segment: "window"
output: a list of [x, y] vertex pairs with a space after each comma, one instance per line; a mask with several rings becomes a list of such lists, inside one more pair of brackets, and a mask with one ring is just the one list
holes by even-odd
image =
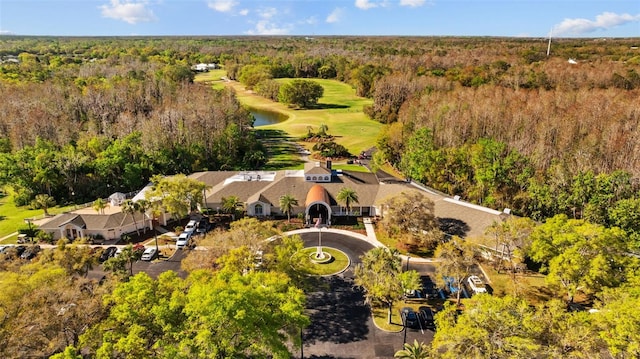
[[256, 204], [254, 207], [255, 214], [256, 216], [260, 216], [263, 215], [263, 208], [262, 204]]

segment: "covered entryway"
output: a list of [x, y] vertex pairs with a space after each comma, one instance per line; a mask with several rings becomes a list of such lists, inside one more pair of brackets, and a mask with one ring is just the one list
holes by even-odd
[[324, 187], [320, 185], [314, 185], [307, 194], [305, 205], [306, 207], [305, 212], [305, 216], [308, 225], [314, 225], [319, 218], [322, 225], [330, 225], [331, 221], [331, 215], [332, 213], [330, 205], [330, 198], [328, 193]]

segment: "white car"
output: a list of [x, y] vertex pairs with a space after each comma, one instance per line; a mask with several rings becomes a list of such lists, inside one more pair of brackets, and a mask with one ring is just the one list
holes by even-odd
[[142, 255], [141, 260], [145, 261], [149, 261], [153, 260], [156, 256], [157, 254], [156, 248], [152, 247], [148, 248], [146, 248]]
[[186, 226], [185, 225], [184, 232], [187, 232], [192, 233], [196, 230], [197, 224], [198, 222], [195, 220], [190, 220]]
[[480, 293], [486, 293], [487, 291], [485, 285], [481, 279], [477, 276], [473, 275], [469, 277], [467, 281], [468, 281], [469, 286], [473, 292], [477, 294]]
[[178, 249], [182, 249], [188, 246], [191, 236], [193, 232], [188, 232], [184, 231], [186, 232], [181, 233], [176, 242], [176, 246]]

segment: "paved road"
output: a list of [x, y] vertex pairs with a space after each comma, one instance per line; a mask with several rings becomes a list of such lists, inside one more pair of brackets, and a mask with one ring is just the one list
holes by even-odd
[[[322, 232], [322, 245], [339, 249], [346, 253], [351, 259], [351, 265], [347, 270], [339, 275], [325, 278], [319, 278], [315, 284], [319, 290], [308, 294], [308, 310], [311, 320], [311, 325], [303, 331], [303, 350], [293, 354], [295, 357], [314, 358], [393, 358], [393, 354], [402, 347], [405, 336], [404, 332], [388, 333], [376, 328], [372, 320], [369, 307], [365, 304], [362, 292], [353, 286], [353, 268], [359, 261], [359, 256], [374, 247], [370, 243], [338, 233]], [[180, 268], [180, 263], [188, 251], [178, 250], [174, 256], [165, 261], [144, 262], [140, 261], [134, 263], [134, 273], [145, 272], [155, 278], [162, 272], [170, 270], [178, 272], [183, 278], [187, 275]], [[412, 343], [414, 339], [425, 342], [430, 342], [434, 336], [432, 331], [407, 330], [406, 341]], [[433, 274], [434, 268], [430, 263], [410, 263], [410, 267], [425, 275]], [[305, 246], [318, 246], [318, 232], [301, 233]], [[92, 271], [92, 275], [101, 277], [104, 273], [98, 267]]]
[[[322, 245], [339, 249], [346, 253], [353, 260], [350, 268], [340, 275], [319, 280], [317, 284], [321, 290], [308, 294], [308, 305], [311, 324], [303, 333], [303, 352], [294, 353], [298, 358], [303, 354], [305, 358], [393, 358], [393, 354], [402, 347], [405, 336], [404, 332], [388, 333], [376, 328], [371, 317], [369, 308], [364, 302], [364, 298], [361, 291], [353, 287], [353, 265], [359, 261], [358, 257], [373, 247], [367, 242], [336, 233], [322, 233]], [[433, 331], [408, 330], [406, 334], [406, 341], [412, 343], [414, 339], [429, 343], [433, 337]], [[410, 264], [410, 268], [426, 275], [433, 274], [435, 268], [428, 263]], [[306, 246], [316, 246], [318, 242], [318, 234], [313, 232], [301, 234]]]

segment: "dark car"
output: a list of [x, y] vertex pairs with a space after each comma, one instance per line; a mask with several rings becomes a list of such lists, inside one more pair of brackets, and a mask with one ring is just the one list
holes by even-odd
[[41, 249], [39, 245], [34, 245], [26, 248], [22, 254], [21, 253], [20, 258], [27, 260], [30, 260], [36, 257], [36, 255], [40, 252], [40, 248]]
[[408, 307], [404, 307], [401, 311], [401, 316], [403, 320], [404, 325], [408, 328], [411, 328], [416, 329], [420, 327], [419, 319], [417, 314], [412, 308]]
[[419, 309], [418, 313], [420, 314], [420, 318], [422, 322], [424, 328], [435, 329], [435, 325], [433, 312], [431, 308], [425, 306], [421, 306]]
[[104, 262], [110, 258], [114, 256], [117, 250], [117, 247], [113, 246], [110, 246], [105, 249], [100, 256], [99, 259], [100, 262]]
[[14, 246], [15, 250], [16, 256], [19, 257], [26, 251], [27, 247], [23, 245], [19, 245], [15, 247]]
[[211, 226], [209, 222], [208, 218], [204, 218], [200, 220], [197, 226], [196, 233], [202, 234], [206, 233], [210, 230]]

